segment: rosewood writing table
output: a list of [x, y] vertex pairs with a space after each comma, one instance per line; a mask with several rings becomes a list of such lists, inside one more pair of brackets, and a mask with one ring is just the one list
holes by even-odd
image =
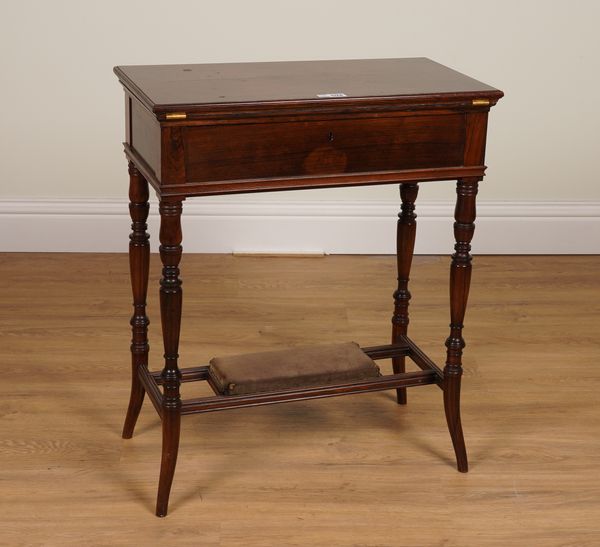
[[[181, 415], [299, 400], [395, 389], [398, 404], [406, 404], [406, 387], [435, 384], [442, 390], [446, 416], [459, 471], [466, 472], [468, 467], [460, 416], [461, 357], [464, 344], [462, 332], [471, 274], [470, 242], [473, 236], [478, 182], [483, 178], [488, 111], [504, 93], [425, 58], [398, 59], [115, 67], [115, 72], [125, 90], [126, 122], [125, 153], [129, 161], [131, 232], [129, 250], [134, 312], [131, 320], [132, 389], [122, 437], [130, 439], [146, 392], [162, 420], [163, 442], [156, 514], [165, 517], [177, 458]], [[397, 287], [394, 296], [391, 344], [359, 349], [344, 345], [363, 376], [357, 377], [345, 366], [346, 381], [331, 371], [328, 381], [307, 385], [291, 374], [291, 360], [281, 355], [264, 359], [281, 359], [284, 388], [237, 392], [235, 382], [221, 387], [215, 377], [218, 359], [205, 366], [179, 369], [178, 352], [182, 304], [179, 264], [182, 253], [181, 206], [186, 198], [198, 196], [325, 187], [337, 187], [400, 183], [401, 210], [397, 226]], [[456, 180], [455, 247], [450, 270], [450, 334], [446, 341], [447, 359], [442, 370], [407, 336], [409, 295], [408, 284], [416, 231], [415, 202], [420, 181]], [[150, 250], [147, 230], [149, 183], [159, 197], [161, 262], [160, 302], [165, 364], [161, 372], [149, 372], [146, 303]], [[216, 395], [182, 401], [180, 382], [208, 381]], [[393, 374], [381, 376], [372, 360], [392, 358]], [[318, 350], [305, 355], [333, 355], [339, 365], [340, 348]], [[414, 361], [421, 371], [405, 373], [405, 357]], [[261, 356], [248, 360], [261, 367]], [[228, 364], [236, 372], [237, 361]]]

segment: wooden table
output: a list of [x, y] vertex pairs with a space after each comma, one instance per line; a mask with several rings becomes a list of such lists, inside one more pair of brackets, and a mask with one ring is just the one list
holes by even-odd
[[[435, 384], [442, 389], [446, 416], [459, 471], [467, 472], [468, 464], [460, 417], [461, 356], [464, 345], [462, 331], [471, 275], [470, 243], [473, 236], [478, 182], [483, 179], [488, 112], [504, 93], [425, 58], [398, 59], [187, 65], [123, 66], [114, 69], [125, 90], [126, 128], [125, 153], [129, 161], [131, 232], [129, 249], [134, 308], [132, 319], [132, 389], [122, 437], [131, 438], [146, 392], [162, 420], [163, 444], [156, 514], [165, 517], [178, 451], [181, 415], [219, 410], [396, 388], [398, 404], [406, 404], [406, 387]], [[182, 304], [179, 264], [182, 253], [181, 206], [187, 197], [282, 190], [400, 183], [401, 210], [397, 226], [398, 285], [394, 295], [391, 344], [362, 349], [371, 359], [392, 359], [394, 374], [341, 384], [238, 395], [224, 395], [180, 400], [180, 382], [210, 381], [208, 366], [179, 369], [178, 352]], [[447, 359], [442, 370], [407, 336], [409, 295], [408, 284], [416, 230], [415, 202], [420, 181], [457, 180], [457, 198], [454, 228], [456, 243], [450, 270], [450, 334], [446, 341]], [[159, 196], [161, 262], [160, 301], [165, 363], [162, 372], [149, 372], [146, 303], [150, 250], [147, 230], [149, 183]], [[406, 356], [419, 365], [419, 372], [405, 372]]]

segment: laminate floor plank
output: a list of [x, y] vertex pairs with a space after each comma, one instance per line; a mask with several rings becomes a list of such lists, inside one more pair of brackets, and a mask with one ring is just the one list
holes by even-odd
[[[160, 458], [160, 422], [147, 399], [132, 440], [119, 438], [129, 393], [130, 293], [126, 254], [0, 254], [0, 275], [5, 285], [0, 312], [0, 352], [3, 386], [0, 403], [0, 543], [4, 545], [369, 546], [600, 546], [600, 256], [476, 256], [464, 334], [463, 426], [471, 465], [469, 474], [458, 474], [444, 417], [441, 391], [434, 386], [410, 388], [407, 407], [396, 406], [392, 391], [182, 417], [182, 442], [167, 519], [153, 517]], [[185, 255], [181, 264], [184, 296], [180, 357], [182, 366], [204, 365], [213, 356], [298, 345], [354, 340], [365, 346], [389, 342], [396, 259], [389, 256], [331, 256], [320, 258], [235, 257], [227, 255]], [[448, 257], [415, 257], [411, 279], [410, 336], [441, 365], [448, 326]], [[152, 370], [162, 367], [158, 295], [159, 259], [152, 254], [149, 304]], [[185, 398], [210, 393], [203, 384], [183, 384]], [[381, 362], [385, 370], [392, 370], [389, 360]]]

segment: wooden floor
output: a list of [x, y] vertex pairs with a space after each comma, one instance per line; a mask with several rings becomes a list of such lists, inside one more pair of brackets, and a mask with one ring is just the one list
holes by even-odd
[[[1, 395], [0, 400], [0, 544], [7, 545], [384, 546], [599, 546], [600, 534], [600, 257], [476, 257], [466, 328], [463, 421], [472, 470], [465, 475], [456, 472], [439, 389], [434, 386], [410, 388], [408, 407], [396, 406], [392, 391], [183, 417], [181, 445], [168, 518], [160, 520], [153, 515], [160, 457], [160, 420], [146, 401], [133, 440], [119, 438], [129, 391], [129, 329], [130, 301], [126, 255], [0, 254], [0, 274], [4, 286], [0, 316]], [[355, 340], [365, 346], [388, 342], [395, 266], [393, 257], [268, 258], [184, 255], [184, 322], [180, 355], [183, 367], [206, 363], [211, 356], [311, 343]], [[410, 335], [441, 365], [447, 326], [447, 257], [417, 257], [413, 269]], [[153, 254], [150, 305], [153, 369], [160, 368], [161, 345], [156, 293], [158, 262]], [[206, 389], [198, 384], [185, 384], [184, 396], [194, 396]]]

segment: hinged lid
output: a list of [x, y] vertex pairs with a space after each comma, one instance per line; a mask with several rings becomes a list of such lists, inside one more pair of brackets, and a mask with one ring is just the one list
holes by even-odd
[[211, 64], [120, 66], [113, 69], [125, 87], [161, 119], [180, 119], [196, 115], [219, 112], [229, 114], [268, 110], [270, 114], [292, 109], [329, 110], [367, 108], [425, 108], [463, 105], [467, 107], [489, 107], [504, 95], [496, 89], [426, 58], [407, 58], [403, 59], [387, 59]]

